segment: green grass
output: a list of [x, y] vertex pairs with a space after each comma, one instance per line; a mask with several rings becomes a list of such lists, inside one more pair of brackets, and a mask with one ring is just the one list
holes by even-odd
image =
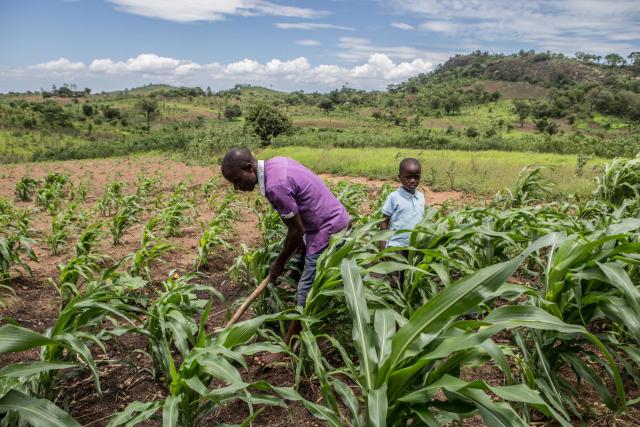
[[381, 179], [394, 179], [397, 175], [397, 169], [400, 158], [415, 157], [421, 159], [423, 167], [423, 181], [438, 190], [451, 190], [451, 176], [454, 184], [453, 189], [488, 195], [493, 195], [505, 186], [512, 187], [521, 168], [533, 163], [554, 167], [545, 173], [558, 183], [558, 189], [563, 193], [572, 193], [578, 196], [589, 196], [595, 187], [594, 178], [602, 169], [605, 160], [598, 158], [590, 160], [586, 166], [582, 177], [576, 176], [577, 156], [535, 153], [488, 151], [477, 152], [442, 150], [419, 150], [388, 148], [348, 149], [349, 148], [319, 149], [304, 147], [284, 147], [280, 148], [268, 148], [258, 153], [259, 157], [267, 159], [276, 156], [285, 156], [294, 158], [319, 173], [330, 173], [339, 175], [358, 176]]

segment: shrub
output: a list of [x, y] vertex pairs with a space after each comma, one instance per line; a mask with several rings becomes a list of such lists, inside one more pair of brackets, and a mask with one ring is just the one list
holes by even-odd
[[469, 127], [466, 131], [466, 136], [471, 138], [475, 138], [479, 136], [479, 131], [474, 127]]
[[247, 125], [261, 139], [262, 145], [269, 145], [274, 137], [289, 132], [292, 128], [292, 124], [289, 118], [279, 110], [264, 103], [260, 103], [251, 108], [246, 117]]

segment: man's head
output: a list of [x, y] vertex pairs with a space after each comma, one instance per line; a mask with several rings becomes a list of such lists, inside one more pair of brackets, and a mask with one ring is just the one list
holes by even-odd
[[250, 151], [246, 148], [236, 148], [227, 152], [222, 161], [221, 170], [225, 179], [232, 183], [235, 189], [243, 191], [252, 191], [258, 182], [257, 171], [257, 161], [252, 155]]
[[399, 174], [398, 176], [403, 188], [411, 193], [415, 192], [415, 191], [419, 184], [421, 179], [421, 165], [418, 159], [412, 158], [405, 158], [400, 162], [399, 169]]

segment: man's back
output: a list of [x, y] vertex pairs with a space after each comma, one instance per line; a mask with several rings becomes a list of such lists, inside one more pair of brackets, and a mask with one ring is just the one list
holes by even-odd
[[348, 213], [344, 207], [335, 197], [320, 178], [311, 171], [293, 159], [282, 157], [276, 157], [264, 162], [264, 193], [270, 202], [283, 218], [292, 217], [299, 213], [305, 230], [307, 242], [307, 253], [315, 253], [323, 249], [328, 242], [330, 235], [345, 228], [349, 221]]

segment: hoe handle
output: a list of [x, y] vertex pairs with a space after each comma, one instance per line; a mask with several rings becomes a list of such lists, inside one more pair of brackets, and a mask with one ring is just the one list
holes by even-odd
[[266, 277], [254, 291], [250, 295], [244, 302], [235, 312], [232, 317], [224, 327], [227, 328], [235, 324], [242, 315], [251, 304], [266, 288], [270, 281], [270, 277], [268, 274]]

